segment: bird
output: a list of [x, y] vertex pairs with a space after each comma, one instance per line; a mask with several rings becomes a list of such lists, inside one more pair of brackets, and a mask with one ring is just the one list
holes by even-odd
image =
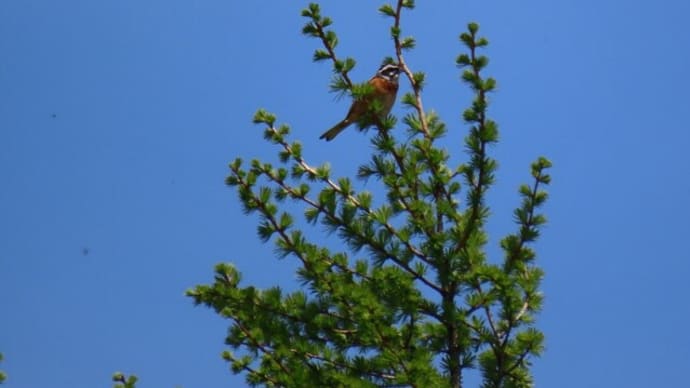
[[[345, 118], [334, 126], [322, 134], [319, 138], [328, 141], [333, 140], [337, 135], [353, 123], [359, 123], [362, 128], [375, 124], [380, 124], [380, 121], [387, 116], [395, 103], [398, 87], [398, 80], [401, 69], [399, 65], [392, 63], [388, 63], [381, 66], [373, 77], [368, 82], [373, 88], [371, 94], [359, 99], [354, 100]], [[380, 102], [380, 109], [377, 109], [378, 118], [367, 117], [375, 109], [372, 105], [373, 100]]]

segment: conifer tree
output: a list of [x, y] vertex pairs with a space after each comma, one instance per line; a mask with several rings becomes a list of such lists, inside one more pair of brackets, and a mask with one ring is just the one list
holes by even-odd
[[[516, 231], [500, 240], [503, 257], [488, 257], [486, 250], [488, 239], [485, 229], [489, 211], [485, 193], [493, 186], [497, 164], [488, 151], [499, 139], [498, 124], [489, 117], [489, 94], [497, 87], [494, 79], [483, 74], [489, 59], [482, 53], [489, 41], [479, 35], [479, 25], [471, 22], [459, 37], [461, 54], [456, 59], [461, 81], [472, 90], [474, 98], [462, 115], [468, 129], [464, 142], [465, 163], [450, 165], [450, 154], [463, 151], [462, 147], [447, 149], [438, 144], [448, 130], [440, 117], [423, 106], [424, 72], [414, 70], [405, 60], [405, 53], [415, 47], [415, 38], [403, 35], [402, 22], [404, 13], [413, 11], [414, 0], [400, 0], [380, 7], [378, 12], [389, 17], [395, 57], [388, 59], [402, 67], [401, 82], [409, 82], [411, 91], [400, 98], [409, 111], [399, 123], [393, 115], [381, 120], [370, 133], [373, 151], [353, 175], [357, 178], [333, 177], [328, 164], [313, 165], [302, 156], [302, 142], [290, 140], [290, 126], [277, 124], [276, 116], [260, 108], [253, 121], [263, 127], [265, 139], [278, 149], [279, 165], [253, 160], [247, 167], [239, 157], [231, 163], [227, 184], [235, 188], [246, 213], [259, 216], [258, 234], [263, 241], [274, 241], [279, 256], [299, 261], [297, 275], [304, 288], [290, 293], [276, 287], [264, 289], [242, 284], [240, 271], [231, 264], [216, 265], [214, 282], [187, 291], [196, 304], [206, 305], [231, 322], [226, 341], [230, 348], [223, 355], [235, 373], [243, 373], [251, 386], [314, 387], [462, 387], [466, 371], [478, 370], [484, 387], [532, 387], [531, 360], [542, 353], [544, 336], [535, 326], [535, 314], [540, 311], [543, 297], [539, 288], [544, 273], [535, 263], [535, 252], [530, 246], [537, 238], [546, 218], [537, 211], [547, 198], [544, 186], [550, 183], [548, 159], [540, 157], [530, 166], [531, 182], [519, 187], [520, 202], [514, 212]], [[323, 45], [314, 52], [314, 61], [330, 61], [333, 71], [332, 90], [349, 93], [355, 99], [367, 98], [371, 90], [352, 82], [349, 74], [356, 64], [354, 58], [341, 58], [336, 52], [338, 40], [330, 18], [322, 15], [319, 4], [311, 4], [301, 13], [307, 20], [302, 32]], [[307, 232], [299, 224], [321, 224], [344, 243], [343, 250], [327, 249], [322, 239]], [[356, 189], [356, 179], [377, 183], [386, 198], [375, 198], [371, 192]], [[304, 207], [304, 223], [286, 210], [292, 201]]]
[[[0, 384], [1, 384], [6, 380], [6, 376], [4, 372], [0, 371]], [[0, 353], [0, 361], [4, 360], [3, 359], [3, 355], [4, 354]]]

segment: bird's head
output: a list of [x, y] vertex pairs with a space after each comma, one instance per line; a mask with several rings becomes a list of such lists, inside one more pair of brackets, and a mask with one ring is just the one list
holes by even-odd
[[385, 79], [393, 82], [397, 82], [401, 70], [399, 65], [392, 63], [388, 63], [382, 65], [378, 70], [376, 75]]

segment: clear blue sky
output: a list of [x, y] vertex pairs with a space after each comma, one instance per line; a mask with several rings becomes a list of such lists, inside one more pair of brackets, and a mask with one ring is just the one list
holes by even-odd
[[[248, 283], [294, 285], [291, 260], [278, 261], [255, 234], [256, 218], [243, 216], [234, 192], [223, 185], [228, 162], [236, 157], [274, 159], [275, 152], [249, 120], [259, 106], [275, 112], [304, 144], [306, 157], [315, 164], [329, 160], [339, 175], [352, 175], [371, 149], [366, 136], [351, 129], [329, 144], [318, 140], [318, 134], [343, 117], [349, 103], [328, 93], [329, 65], [310, 63], [317, 41], [300, 36], [302, 2], [189, 0], [111, 1], [69, 0], [3, 0], [0, 4], [0, 349], [7, 357], [0, 367], [10, 375], [6, 387], [109, 387], [113, 371], [139, 374], [142, 387], [243, 387], [243, 377], [233, 376], [220, 357], [227, 323], [205, 308], [195, 308], [183, 294], [188, 287], [212, 281], [212, 266], [219, 261], [234, 261]], [[545, 271], [546, 308], [537, 322], [546, 335], [547, 352], [534, 365], [539, 387], [677, 387], [686, 384], [690, 355], [690, 275], [690, 130], [687, 117], [690, 110], [690, 3], [683, 1], [418, 1], [418, 9], [404, 17], [403, 32], [417, 36], [419, 48], [406, 56], [412, 68], [427, 71], [426, 107], [440, 113], [451, 129], [445, 146], [457, 154], [466, 129], [458, 118], [470, 99], [453, 61], [462, 48], [456, 39], [468, 21], [477, 21], [490, 41], [488, 73], [500, 82], [490, 111], [501, 126], [501, 143], [490, 151], [500, 162], [498, 181], [490, 197], [494, 217], [489, 225], [493, 244], [511, 228], [509, 211], [517, 205], [516, 187], [528, 178], [528, 164], [540, 154], [553, 160], [551, 199], [546, 209], [550, 222], [536, 248]], [[352, 78], [362, 80], [369, 78], [382, 58], [393, 53], [387, 33], [389, 24], [369, 1], [325, 1], [324, 12], [333, 17], [341, 42], [338, 53], [359, 59]], [[393, 113], [406, 113], [399, 103]]]

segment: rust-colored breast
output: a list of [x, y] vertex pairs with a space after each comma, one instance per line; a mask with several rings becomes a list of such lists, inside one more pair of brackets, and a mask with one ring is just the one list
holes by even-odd
[[393, 93], [393, 94], [397, 93], [398, 86], [398, 82], [392, 82], [388, 81], [383, 78], [379, 77], [374, 77], [368, 82], [373, 85], [377, 94], [388, 94]]
[[398, 83], [389, 81], [379, 77], [375, 77], [370, 80], [370, 84], [374, 85], [376, 97], [382, 102], [383, 108], [382, 115], [384, 116], [388, 114], [394, 104], [396, 98], [398, 87]]

